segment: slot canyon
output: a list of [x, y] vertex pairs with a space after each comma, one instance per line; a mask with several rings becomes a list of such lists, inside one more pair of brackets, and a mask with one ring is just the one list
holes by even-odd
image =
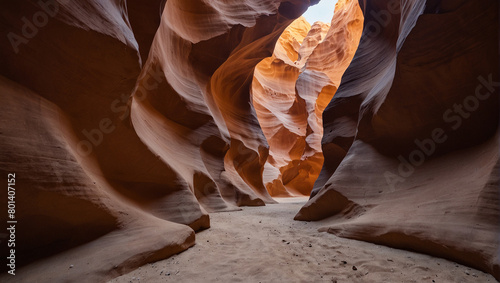
[[302, 15], [320, 0], [20, 0], [0, 2], [0, 178], [2, 185], [1, 282], [477, 282], [497, 282], [500, 278], [500, 195], [499, 128], [500, 4], [497, 0], [337, 0], [331, 22], [310, 22]]

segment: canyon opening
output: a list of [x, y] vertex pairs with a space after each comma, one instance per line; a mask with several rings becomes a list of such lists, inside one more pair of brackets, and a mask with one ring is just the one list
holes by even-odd
[[[0, 162], [4, 232], [0, 233], [2, 264], [1, 282], [492, 282], [500, 280], [499, 119], [499, 3], [495, 0], [340, 0], [336, 1], [300, 0], [126, 0], [25, 0], [0, 2], [0, 59], [0, 149]], [[309, 18], [315, 7], [329, 19], [315, 22]]]
[[[250, 92], [253, 104], [260, 126], [269, 146], [269, 155], [263, 169], [263, 181], [270, 195], [275, 197], [300, 196], [309, 196], [323, 164], [323, 157], [321, 147], [321, 139], [323, 135], [322, 113], [332, 99], [339, 85], [343, 73], [350, 63], [357, 48], [363, 27], [363, 15], [357, 1], [341, 1], [335, 8], [336, 12], [330, 23], [316, 21], [311, 25], [303, 16], [294, 21], [286, 28], [277, 41], [273, 54], [256, 65]], [[336, 4], [331, 1], [322, 1], [327, 4]], [[311, 13], [309, 21], [315, 19]]]

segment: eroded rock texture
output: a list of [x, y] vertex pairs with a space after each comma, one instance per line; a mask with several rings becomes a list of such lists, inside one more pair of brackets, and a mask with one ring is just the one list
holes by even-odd
[[[27, 282], [44, 281], [78, 281], [84, 274], [89, 282], [97, 282], [117, 275], [147, 262], [167, 257], [194, 245], [194, 230], [209, 228], [208, 211], [233, 209], [234, 205], [262, 205], [273, 202], [262, 181], [262, 173], [268, 154], [268, 147], [251, 104], [249, 91], [255, 65], [271, 54], [281, 32], [310, 5], [310, 1], [190, 1], [178, 0], [118, 1], [92, 0], [84, 1], [29, 0], [23, 1], [3, 1], [0, 5], [0, 59], [1, 88], [0, 159], [1, 182], [6, 184], [8, 173], [16, 173], [17, 257], [18, 280]], [[7, 208], [6, 197], [2, 197], [2, 206]], [[6, 224], [6, 214], [0, 218]]]
[[[269, 194], [306, 194], [321, 166], [321, 150], [326, 158], [309, 203], [297, 214], [297, 219], [314, 220], [332, 217], [326, 230], [338, 235], [422, 252], [455, 260], [498, 275], [499, 206], [498, 195], [498, 25], [498, 2], [493, 0], [446, 1], [376, 0], [359, 1], [365, 18], [361, 43], [350, 66], [361, 28], [361, 13], [355, 1], [339, 1], [340, 8], [323, 40], [324, 27], [316, 24], [307, 35], [303, 26], [296, 27], [303, 42], [281, 41], [276, 50], [274, 45], [286, 27], [302, 14], [312, 0], [250, 0], [244, 1], [190, 0], [108, 1], [26, 0], [0, 2], [0, 149], [0, 182], [7, 184], [8, 173], [15, 174], [17, 235], [17, 281], [32, 282], [86, 281], [99, 282], [149, 262], [177, 253], [195, 244], [194, 231], [210, 227], [208, 212], [230, 210], [242, 205], [261, 205], [274, 202]], [[265, 87], [289, 98], [283, 107], [260, 109], [254, 98], [267, 99]], [[322, 133], [320, 114], [338, 87], [338, 91], [323, 114], [324, 134], [321, 149], [318, 144]], [[258, 115], [282, 118], [278, 124], [259, 123]], [[265, 77], [266, 72], [284, 74], [283, 67], [292, 73], [281, 80]], [[267, 64], [254, 70], [255, 65], [272, 55]], [[7, 249], [5, 234], [1, 234], [2, 249]], [[6, 189], [0, 205], [7, 207]], [[0, 220], [7, 224], [5, 213]]]
[[256, 66], [252, 86], [252, 98], [260, 124], [269, 144], [270, 153], [264, 171], [264, 182], [270, 194], [274, 196], [309, 195], [318, 176], [323, 162], [320, 143], [323, 132], [321, 114], [332, 98], [339, 85], [343, 73], [354, 56], [361, 34], [363, 17], [357, 1], [339, 1], [335, 8], [335, 12], [331, 24], [315, 23], [311, 27], [304, 18], [300, 18], [287, 28], [278, 41], [273, 56], [265, 59]]
[[500, 237], [498, 112], [499, 73], [498, 66], [498, 1], [491, 0], [471, 1], [416, 1], [402, 0], [382, 1], [360, 1], [365, 18], [363, 35], [354, 59], [342, 78], [342, 83], [334, 98], [323, 113], [324, 133], [322, 144], [325, 162], [310, 200], [297, 215], [295, 219], [307, 220], [330, 219], [324, 230], [337, 235], [426, 253], [450, 259], [487, 271], [500, 279], [498, 242]]

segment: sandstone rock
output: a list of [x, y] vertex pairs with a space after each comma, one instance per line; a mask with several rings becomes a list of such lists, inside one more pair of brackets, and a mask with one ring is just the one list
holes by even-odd
[[[92, 0], [76, 2], [27, 0], [0, 3], [1, 35], [5, 40], [0, 41], [1, 109], [1, 181], [6, 183], [7, 173], [16, 173], [18, 194], [16, 219], [21, 223], [18, 236], [22, 244], [18, 250], [20, 274], [16, 279], [23, 281], [76, 281], [91, 270], [93, 275], [88, 281], [101, 281], [125, 272], [142, 264], [178, 253], [194, 244], [194, 231], [210, 227], [208, 211], [234, 209], [232, 205], [262, 205], [273, 202], [262, 182], [262, 171], [268, 153], [267, 146], [249, 101], [249, 89], [254, 65], [272, 53], [274, 44], [283, 30], [308, 7], [310, 1], [225, 1], [118, 1]], [[75, 266], [68, 275], [68, 261]], [[49, 267], [54, 273], [41, 272]], [[44, 258], [27, 266], [28, 262]], [[65, 270], [58, 273], [58, 265]]]
[[[450, 259], [488, 272], [500, 279], [498, 251], [500, 221], [498, 186], [498, 87], [486, 82], [499, 80], [498, 65], [498, 26], [491, 24], [498, 22], [498, 1], [378, 1], [365, 1], [362, 6], [365, 18], [363, 35], [354, 59], [342, 78], [342, 84], [323, 114], [325, 134], [322, 141], [325, 164], [315, 186], [312, 197], [297, 215], [296, 219], [315, 220], [331, 217], [323, 230], [337, 235], [421, 252]], [[457, 107], [462, 107], [464, 114], [457, 113]]]
[[[488, 272], [499, 278], [498, 249], [500, 216], [498, 189], [498, 25], [498, 1], [377, 0], [359, 1], [363, 14], [355, 1], [340, 1], [330, 27], [320, 24], [309, 25], [302, 20], [283, 32], [313, 1], [248, 0], [244, 1], [192, 0], [107, 1], [22, 0], [0, 2], [0, 113], [0, 181], [6, 185], [8, 173], [16, 173], [17, 266], [18, 274], [15, 279], [23, 282], [87, 281], [98, 282], [117, 276], [145, 263], [165, 258], [195, 245], [195, 231], [210, 227], [209, 212], [232, 210], [236, 206], [273, 204], [272, 195], [308, 194], [318, 173], [310, 201], [298, 212], [296, 219], [317, 220], [330, 217], [323, 230], [337, 235], [417, 251], [457, 261]], [[364, 15], [364, 31], [356, 51]]]
[[270, 154], [264, 169], [264, 181], [270, 194], [274, 196], [309, 195], [318, 176], [323, 162], [320, 142], [323, 134], [322, 121], [322, 113], [338, 87], [343, 73], [348, 66], [357, 48], [362, 29], [362, 14], [357, 1], [341, 1], [335, 6], [336, 11], [330, 24], [315, 22], [311, 28], [304, 18], [299, 18], [284, 31], [277, 43], [272, 57], [267, 58], [258, 64], [255, 70], [252, 86], [252, 97], [259, 121], [270, 148]]

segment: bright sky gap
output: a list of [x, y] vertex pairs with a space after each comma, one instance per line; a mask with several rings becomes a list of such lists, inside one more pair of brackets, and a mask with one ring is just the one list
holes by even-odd
[[338, 0], [322, 0], [317, 4], [315, 5], [308, 8], [308, 9], [303, 15], [310, 24], [312, 24], [317, 21], [320, 21], [326, 23], [330, 23], [334, 13], [335, 5], [336, 4]]

